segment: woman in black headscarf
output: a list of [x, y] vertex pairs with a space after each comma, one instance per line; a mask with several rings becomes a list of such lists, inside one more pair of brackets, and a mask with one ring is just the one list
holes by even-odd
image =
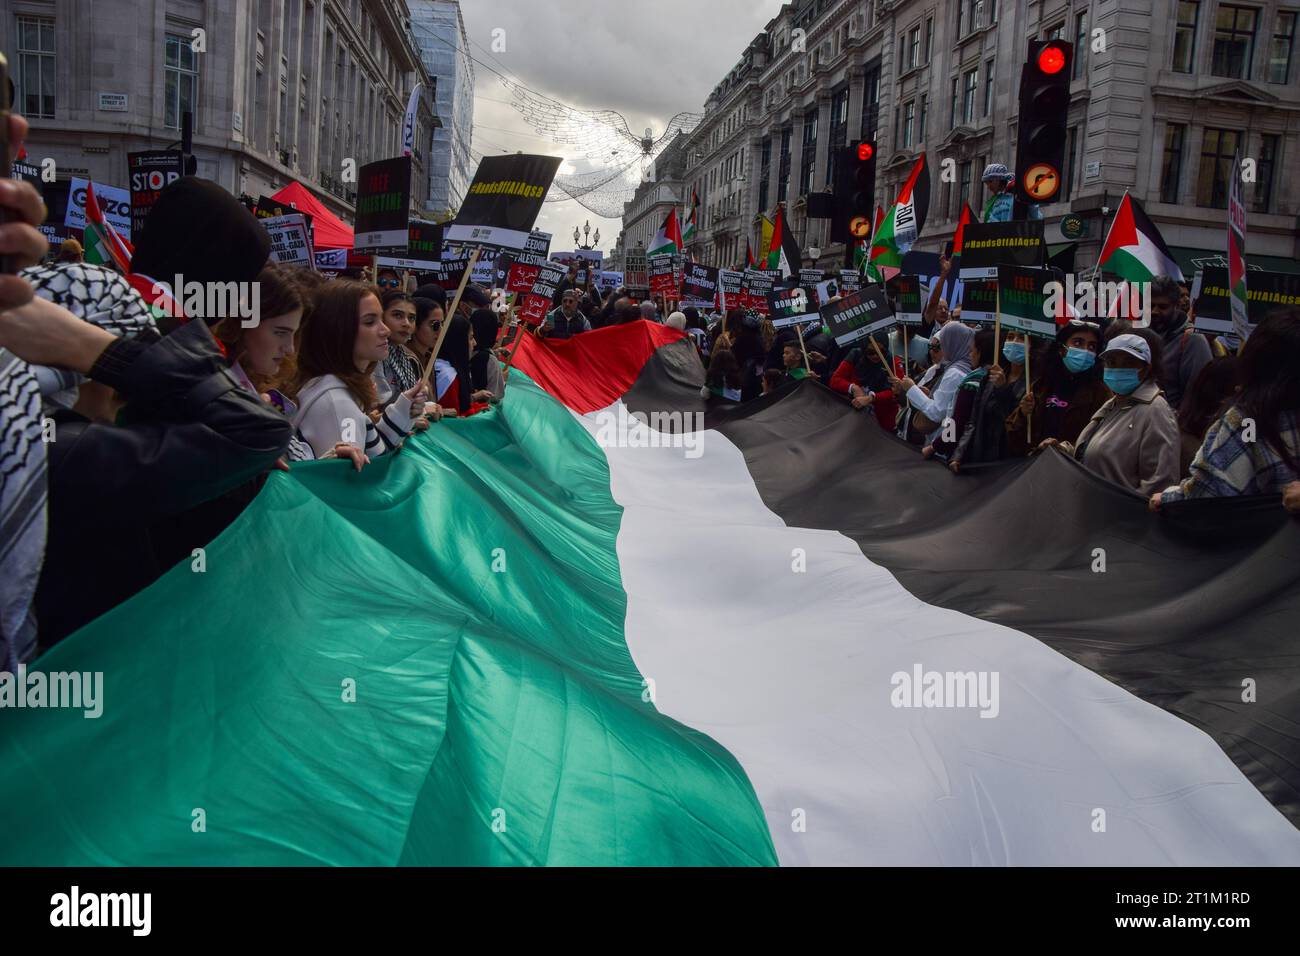
[[473, 388], [470, 361], [472, 338], [472, 328], [469, 320], [458, 314], [450, 318], [442, 346], [435, 364], [435, 387], [438, 404], [444, 409], [454, 409], [460, 415], [468, 414], [472, 403]]
[[488, 309], [477, 309], [470, 317], [473, 335], [474, 350], [469, 363], [473, 387], [472, 402], [499, 402], [504, 394], [505, 382], [500, 364], [492, 350], [496, 343], [500, 328], [497, 314]]

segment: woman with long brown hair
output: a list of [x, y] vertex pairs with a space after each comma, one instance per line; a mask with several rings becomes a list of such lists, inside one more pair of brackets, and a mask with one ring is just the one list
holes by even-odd
[[299, 407], [294, 419], [298, 434], [320, 456], [341, 442], [361, 448], [365, 456], [363, 462], [397, 448], [412, 429], [412, 422], [424, 409], [425, 383], [419, 382], [394, 397], [373, 422], [367, 412], [379, 406], [373, 375], [375, 367], [389, 356], [389, 330], [383, 319], [380, 299], [372, 288], [351, 281], [335, 281], [321, 289], [302, 339], [295, 392]]

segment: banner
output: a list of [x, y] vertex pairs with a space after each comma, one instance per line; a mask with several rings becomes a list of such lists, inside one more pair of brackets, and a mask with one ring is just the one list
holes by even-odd
[[265, 228], [271, 240], [270, 258], [279, 264], [312, 268], [314, 263], [304, 214], [295, 213], [282, 216], [265, 218], [260, 220], [261, 225]]
[[[95, 195], [105, 219], [109, 222], [123, 239], [130, 240], [132, 223], [131, 208], [131, 195], [129, 190], [94, 182]], [[89, 180], [74, 177], [70, 181], [69, 195], [64, 225], [73, 230], [84, 230], [86, 226], [85, 203]]]
[[[1050, 284], [1062, 282], [1062, 275], [1054, 270], [1029, 268], [1017, 266], [1000, 266], [997, 282], [1002, 326], [1053, 339], [1058, 332], [1055, 317], [1046, 304], [1051, 291]], [[961, 319], [966, 319], [964, 307]]]
[[342, 249], [315, 251], [313, 257], [314, 267], [320, 271], [344, 271], [347, 267], [347, 249]]
[[649, 295], [654, 296], [665, 296], [671, 298], [676, 297], [678, 285], [674, 265], [674, 257], [670, 255], [648, 257], [649, 271]]
[[603, 291], [614, 289], [624, 286], [624, 273], [620, 271], [605, 270], [600, 273], [598, 281], [599, 288]]
[[419, 103], [422, 90], [422, 83], [417, 83], [412, 90], [404, 117], [402, 136], [402, 155], [409, 158], [413, 153], [415, 146], [415, 137]]
[[994, 324], [996, 320], [998, 281], [996, 277], [991, 279], [980, 279], [963, 282], [960, 321], [967, 323]]
[[552, 238], [551, 233], [534, 230], [526, 240], [523, 249], [515, 255], [507, 276], [505, 288], [508, 293], [528, 293], [537, 277], [539, 268], [547, 263], [550, 243]]
[[649, 280], [648, 261], [644, 252], [627, 252], [624, 257], [624, 271], [625, 285], [631, 295], [643, 298], [649, 295]]
[[774, 328], [782, 328], [799, 324], [804, 324], [818, 317], [818, 313], [812, 304], [806, 290], [801, 287], [790, 289], [773, 290], [768, 295], [768, 313]]
[[554, 263], [549, 263], [539, 268], [537, 277], [532, 287], [524, 297], [519, 320], [537, 326], [544, 320], [547, 313], [551, 310], [555, 294], [561, 281], [567, 273], [566, 268]]
[[[145, 219], [156, 201], [161, 190], [184, 175], [184, 157], [180, 150], [134, 152], [128, 154], [129, 188], [131, 199], [131, 211], [132, 233], [138, 237], [141, 233]], [[99, 196], [98, 187], [95, 194]]]
[[[1241, 337], [1235, 325], [1231, 297], [1230, 274], [1227, 268], [1210, 267], [1197, 274], [1193, 298], [1195, 313], [1194, 327], [1198, 330], [1218, 335], [1230, 334]], [[1300, 306], [1300, 275], [1252, 270], [1249, 275], [1249, 284], [1247, 292], [1247, 319], [1250, 326], [1257, 325], [1271, 310]]]
[[846, 346], [894, 324], [897, 320], [890, 305], [884, 289], [878, 285], [872, 284], [855, 293], [846, 296], [821, 308], [820, 317], [838, 346]]
[[962, 280], [997, 279], [999, 265], [1015, 265], [1029, 267], [1042, 267], [1045, 263], [1044, 220], [1025, 220], [993, 223], [970, 223], [965, 226], [959, 276]]
[[711, 308], [715, 305], [718, 290], [719, 274], [718, 268], [692, 262], [685, 266], [681, 290], [681, 298], [684, 304], [704, 308]]
[[431, 223], [418, 220], [409, 220], [408, 225], [408, 235], [406, 255], [397, 257], [389, 256], [377, 256], [377, 265], [412, 271], [434, 271], [441, 260], [444, 228], [442, 224]]
[[561, 161], [558, 157], [518, 154], [485, 157], [481, 160], [454, 222], [448, 229], [447, 240], [519, 250], [524, 248]]
[[724, 269], [719, 271], [718, 281], [720, 296], [720, 307], [724, 312], [731, 309], [742, 307], [742, 285], [745, 273], [741, 270], [728, 270]]
[[768, 270], [746, 269], [743, 274], [741, 292], [742, 308], [753, 309], [763, 314], [768, 314], [768, 298], [773, 290], [775, 282], [780, 274], [775, 270]]
[[886, 292], [895, 313], [896, 320], [899, 324], [916, 325], [921, 324], [924, 308], [922, 286], [919, 276], [900, 273], [886, 282]]
[[359, 172], [356, 212], [354, 252], [358, 254], [386, 255], [407, 253], [412, 161], [408, 155], [367, 164]]

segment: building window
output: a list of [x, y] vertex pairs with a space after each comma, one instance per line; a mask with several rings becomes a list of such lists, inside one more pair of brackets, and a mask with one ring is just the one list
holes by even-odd
[[848, 124], [849, 90], [845, 87], [833, 95], [831, 103], [830, 136], [827, 148], [826, 182], [828, 186], [833, 182], [835, 161], [838, 149], [846, 146], [848, 141]]
[[760, 174], [758, 198], [758, 206], [761, 211], [767, 209], [767, 197], [769, 185], [772, 147], [772, 141], [770, 135], [762, 140], [760, 154]]
[[43, 118], [55, 118], [56, 81], [55, 64], [55, 22], [53, 18], [25, 16], [18, 16], [17, 21], [17, 49], [16, 102], [21, 112], [28, 117]]
[[915, 121], [915, 101], [909, 100], [903, 107], [901, 143], [901, 147], [906, 149], [911, 147]]
[[1259, 158], [1257, 165], [1257, 180], [1255, 186], [1255, 202], [1254, 211], [1262, 213], [1271, 213], [1273, 193], [1280, 139], [1278, 135], [1267, 134], [1262, 136]]
[[971, 32], [996, 22], [996, 0], [957, 0], [958, 14], [958, 38], [964, 37]]
[[879, 101], [880, 91], [880, 79], [881, 71], [879, 65], [867, 70], [864, 76], [864, 82], [861, 117], [860, 137], [865, 140], [875, 141], [878, 130]]
[[1212, 68], [1212, 74], [1216, 76], [1244, 79], [1250, 78], [1257, 12], [1254, 8], [1220, 5], [1216, 16]]
[[1200, 3], [1195, 0], [1180, 0], [1178, 7], [1172, 68], [1174, 72], [1187, 73], [1194, 73], [1194, 51]]
[[1180, 188], [1186, 127], [1178, 124], [1169, 124], [1166, 128], [1161, 180], [1161, 201], [1170, 204], [1177, 204]]
[[1270, 45], [1267, 72], [1267, 82], [1283, 84], [1288, 80], [1296, 30], [1297, 11], [1278, 11], [1277, 23]]
[[1088, 45], [1087, 22], [1087, 11], [1077, 13], [1075, 21], [1075, 33], [1074, 56], [1072, 71], [1072, 79], [1076, 80], [1084, 77]]
[[1215, 208], [1226, 208], [1234, 158], [1240, 143], [1239, 131], [1205, 128], [1202, 147], [1197, 192], [1197, 205]]
[[801, 158], [801, 174], [798, 195], [803, 196], [812, 191], [815, 162], [817, 129], [819, 118], [819, 111], [815, 109], [804, 116], [803, 124]]
[[950, 129], [955, 129], [958, 124], [959, 84], [958, 78], [954, 77], [951, 82], [950, 103]]
[[972, 69], [965, 74], [964, 87], [962, 99], [962, 112], [963, 122], [968, 124], [973, 123], [975, 116], [976, 97], [978, 69]]
[[1045, 39], [1050, 40], [1057, 40], [1062, 39], [1065, 27], [1064, 21], [1049, 28], [1045, 34]]
[[787, 126], [781, 130], [781, 149], [779, 165], [777, 192], [777, 203], [783, 202], [787, 199], [791, 162], [792, 138], [792, 126]]
[[[166, 39], [164, 107], [164, 125], [169, 128], [181, 128], [182, 115], [187, 112], [196, 114], [198, 86], [198, 66], [196, 54], [192, 48], [190, 37], [168, 35]], [[194, 115], [194, 129], [199, 125]]]
[[921, 61], [921, 28], [919, 25], [912, 29], [909, 35], [909, 59], [908, 63], [909, 67], [914, 68], [920, 65]]
[[923, 144], [925, 141], [927, 126], [928, 114], [928, 93], [922, 93], [920, 104], [920, 113], [918, 125], [917, 140], [918, 144]]
[[994, 93], [993, 81], [994, 75], [994, 67], [995, 61], [991, 59], [986, 62], [985, 67], [984, 101], [983, 116], [988, 117], [991, 111]]

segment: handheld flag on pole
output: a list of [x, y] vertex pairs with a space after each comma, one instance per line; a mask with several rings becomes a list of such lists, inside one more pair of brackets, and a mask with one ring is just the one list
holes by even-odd
[[1109, 229], [1098, 260], [1098, 271], [1102, 268], [1133, 282], [1147, 282], [1159, 275], [1167, 275], [1178, 281], [1184, 281], [1183, 273], [1170, 252], [1155, 224], [1149, 219], [1137, 201], [1126, 191]]
[[745, 260], [741, 268], [753, 268], [756, 263], [749, 237], [747, 236], [746, 241], [745, 256]]
[[1229, 192], [1227, 231], [1227, 253], [1230, 309], [1234, 335], [1238, 341], [1238, 347], [1244, 344], [1250, 332], [1250, 324], [1248, 315], [1246, 262], [1244, 257], [1246, 242], [1246, 214], [1241, 175], [1241, 156], [1239, 152], [1235, 155]]
[[930, 190], [930, 177], [924, 153], [916, 161], [908, 178], [899, 192], [897, 199], [885, 215], [883, 223], [876, 231], [872, 241], [871, 263], [877, 267], [888, 266], [901, 269], [903, 255], [910, 250], [924, 226], [928, 213]]
[[85, 204], [86, 224], [84, 231], [86, 261], [93, 264], [109, 265], [124, 274], [129, 273], [133, 247], [119, 235], [104, 215], [95, 196], [92, 183], [87, 183]]
[[672, 255], [680, 253], [683, 247], [683, 243], [675, 205], [657, 232], [647, 251], [647, 256]]
[[767, 268], [779, 270], [783, 279], [798, 273], [802, 265], [802, 255], [797, 242], [784, 214], [784, 207], [779, 207], [777, 213], [776, 220], [774, 224], [770, 250], [766, 264]]
[[699, 202], [698, 194], [693, 187], [691, 198], [691, 204], [686, 226], [683, 235], [683, 241], [688, 242], [693, 240], [696, 233]]
[[761, 216], [759, 249], [757, 255], [757, 260], [765, 263], [771, 250], [771, 244], [774, 227], [774, 223], [765, 216]]

